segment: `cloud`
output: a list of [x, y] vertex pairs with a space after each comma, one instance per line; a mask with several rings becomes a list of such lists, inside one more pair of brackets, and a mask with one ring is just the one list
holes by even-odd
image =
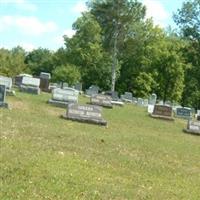
[[72, 9], [73, 12], [77, 13], [81, 13], [87, 11], [87, 7], [85, 3], [86, 2], [80, 1], [78, 1]]
[[36, 5], [32, 3], [27, 1], [28, 0], [0, 0], [0, 4], [7, 5], [8, 3], [10, 7], [11, 5], [14, 6], [19, 9], [29, 11], [35, 11], [37, 10], [37, 6]]
[[161, 26], [162, 27], [164, 27], [166, 23], [167, 20], [169, 19], [170, 15], [165, 9], [162, 3], [160, 2], [162, 1], [156, 0], [144, 0], [142, 1], [144, 5], [145, 5], [147, 9], [146, 13], [146, 17], [148, 18], [152, 17], [154, 21], [154, 23]]
[[56, 31], [58, 27], [57, 26], [54, 22], [51, 21], [45, 22], [40, 21], [38, 18], [31, 16], [26, 17], [24, 16], [3, 16], [1, 17], [0, 18], [0, 31], [3, 31], [9, 29], [15, 29], [15, 31], [17, 30], [23, 34], [28, 35], [36, 36], [41, 35], [44, 33], [52, 32]]
[[22, 42], [18, 44], [20, 46], [28, 52], [32, 51], [33, 50], [37, 48], [33, 45], [34, 44]]

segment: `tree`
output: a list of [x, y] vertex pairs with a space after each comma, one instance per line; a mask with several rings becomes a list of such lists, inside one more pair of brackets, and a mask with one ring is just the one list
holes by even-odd
[[196, 108], [200, 108], [200, 53], [200, 0], [194, 0], [192, 1], [188, 1], [184, 2], [181, 9], [178, 9], [177, 13], [174, 16], [174, 20], [178, 26], [180, 31], [180, 36], [186, 40], [187, 40], [187, 44], [183, 50], [183, 51], [186, 61], [190, 67], [187, 68], [185, 72], [185, 86], [183, 94], [182, 101], [183, 105], [192, 106]]
[[76, 83], [80, 80], [80, 75], [79, 71], [76, 66], [68, 64], [69, 65], [63, 65], [58, 67], [54, 70], [52, 74], [53, 74], [52, 80], [53, 79], [55, 81], [60, 82], [62, 83], [62, 87], [63, 87], [63, 83], [66, 82], [70, 85], [72, 85]]
[[111, 89], [113, 91], [115, 90], [116, 74], [117, 69], [119, 66], [120, 61], [117, 59], [120, 54], [120, 47], [122, 47], [125, 39], [129, 32], [129, 27], [134, 23], [144, 19], [145, 13], [145, 7], [141, 3], [136, 1], [120, 0], [94, 0], [89, 3], [89, 7], [91, 8], [91, 13], [95, 16], [103, 31], [103, 41], [104, 47], [112, 56], [112, 65], [111, 70], [112, 74]]

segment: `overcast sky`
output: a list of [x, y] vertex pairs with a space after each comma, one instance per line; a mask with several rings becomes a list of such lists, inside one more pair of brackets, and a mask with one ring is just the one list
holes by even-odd
[[[0, 0], [0, 48], [11, 48], [19, 45], [29, 51], [35, 48], [41, 47], [50, 49], [55, 50], [63, 45], [63, 35], [73, 36], [74, 32], [72, 29], [72, 25], [75, 21], [81, 14], [81, 12], [86, 11], [87, 8], [85, 4], [86, 0]], [[153, 17], [155, 23], [163, 27], [167, 27], [169, 25], [173, 25], [172, 14], [177, 11], [177, 9], [181, 7], [184, 0], [140, 0], [146, 5], [147, 9], [147, 17]]]

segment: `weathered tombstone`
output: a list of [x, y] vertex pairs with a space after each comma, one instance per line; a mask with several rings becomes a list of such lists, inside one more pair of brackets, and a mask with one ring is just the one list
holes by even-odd
[[172, 107], [164, 105], [155, 105], [154, 108], [153, 113], [150, 115], [154, 118], [157, 118], [169, 120], [173, 120], [172, 113]]
[[99, 87], [94, 85], [93, 85], [89, 87], [90, 88], [86, 90], [86, 95], [89, 96], [95, 95], [99, 93]]
[[184, 129], [185, 132], [194, 134], [199, 135], [200, 135], [200, 122], [198, 121], [196, 121], [188, 120], [187, 127], [188, 128]]
[[45, 92], [50, 92], [49, 86], [49, 82], [51, 78], [51, 74], [49, 73], [41, 72], [40, 75], [40, 89]]
[[151, 105], [155, 105], [156, 104], [157, 96], [154, 92], [149, 98], [149, 100], [148, 104]]
[[63, 89], [66, 89], [64, 88], [68, 89], [69, 87], [68, 83], [64, 82], [63, 85]]
[[56, 83], [50, 83], [49, 86], [49, 90], [52, 91], [54, 89], [58, 88], [58, 84]]
[[22, 80], [22, 84], [20, 86], [20, 90], [21, 92], [25, 92], [33, 94], [40, 94], [40, 89], [39, 87], [40, 83], [40, 79], [36, 78], [35, 78], [24, 76]]
[[111, 99], [112, 97], [111, 102], [113, 105], [121, 106], [125, 105], [124, 104], [121, 100], [118, 95], [118, 92], [117, 91], [113, 91], [113, 93], [111, 90]]
[[167, 101], [163, 104], [170, 106], [172, 106], [172, 105], [171, 101]]
[[200, 110], [197, 110], [197, 120], [200, 121]]
[[104, 95], [100, 94], [96, 94], [98, 95], [92, 95], [90, 98], [90, 103], [94, 105], [102, 106], [104, 107], [111, 108], [113, 107], [111, 101], [111, 97], [109, 96]]
[[148, 107], [148, 99], [144, 99], [143, 104], [144, 107]]
[[3, 108], [8, 108], [8, 104], [5, 102], [6, 90], [6, 86], [5, 85], [1, 85], [0, 83], [0, 107]]
[[131, 92], [125, 92], [123, 96], [122, 94], [121, 97], [122, 101], [132, 103], [133, 99], [133, 97]]
[[82, 92], [82, 83], [76, 83], [74, 87], [74, 88], [80, 92], [81, 90]]
[[151, 114], [153, 113], [154, 109], [154, 105], [150, 105], [149, 103], [148, 108], [148, 113]]
[[158, 103], [158, 105], [164, 105], [164, 101], [162, 100], [161, 99]]
[[107, 125], [107, 123], [102, 117], [101, 111], [102, 111], [101, 107], [92, 105], [84, 105], [72, 104], [68, 104], [67, 109], [67, 111], [65, 115], [62, 115], [63, 118], [73, 120], [82, 122], [91, 123], [102, 125]]
[[15, 93], [12, 89], [12, 78], [8, 77], [0, 76], [0, 83], [1, 85], [5, 85], [6, 87], [6, 95], [15, 95]]
[[175, 114], [175, 116], [180, 118], [187, 119], [191, 119], [192, 117], [192, 113], [191, 109], [182, 107], [181, 108], [177, 108]]
[[137, 104], [137, 98], [135, 97], [133, 97], [133, 103]]
[[78, 103], [78, 98], [79, 92], [76, 90], [72, 88], [67, 88], [63, 89], [57, 88], [52, 91], [52, 99], [49, 99], [48, 103], [53, 104], [60, 107], [65, 107], [70, 103]]
[[19, 86], [23, 83], [22, 82], [23, 77], [31, 77], [29, 78], [34, 77], [32, 75], [28, 74], [19, 74], [21, 75], [17, 75], [14, 79], [14, 83], [15, 85], [21, 87]]
[[144, 102], [145, 101], [141, 98], [138, 98], [137, 103], [138, 106], [143, 106]]

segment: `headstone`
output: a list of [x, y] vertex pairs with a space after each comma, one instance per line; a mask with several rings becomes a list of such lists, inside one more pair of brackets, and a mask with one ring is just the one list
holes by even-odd
[[66, 89], [64, 88], [68, 89], [69, 87], [68, 83], [64, 82], [63, 85], [63, 89]]
[[5, 85], [1, 85], [0, 83], [0, 108], [8, 108], [8, 104], [5, 102], [6, 90], [6, 86]]
[[82, 91], [82, 83], [76, 83], [74, 87], [76, 90], [81, 91]]
[[21, 74], [17, 76], [14, 78], [14, 83], [15, 85], [21, 87], [19, 86], [23, 83], [22, 82], [23, 77], [30, 77], [31, 79], [32, 75], [28, 74]]
[[144, 104], [144, 100], [142, 98], [138, 98], [137, 103], [138, 106], [143, 106]]
[[86, 90], [86, 95], [89, 96], [95, 95], [99, 93], [99, 87], [94, 85], [93, 85], [89, 87], [90, 88]]
[[167, 101], [163, 104], [170, 106], [172, 106], [172, 105], [171, 101]]
[[57, 88], [52, 91], [52, 99], [49, 99], [48, 103], [56, 105], [60, 107], [65, 107], [70, 103], [78, 103], [78, 98], [79, 92], [76, 90], [72, 88], [67, 88], [63, 89]]
[[153, 113], [154, 109], [154, 105], [150, 105], [149, 103], [148, 108], [148, 113], [151, 114]]
[[104, 107], [111, 108], [113, 107], [111, 101], [111, 97], [109, 96], [104, 95], [100, 94], [96, 94], [98, 95], [92, 95], [90, 98], [90, 103], [94, 105], [102, 106]]
[[156, 104], [157, 96], [154, 92], [149, 98], [149, 103], [147, 104], [154, 105]]
[[199, 135], [200, 135], [200, 122], [198, 121], [196, 121], [188, 120], [187, 127], [188, 128], [184, 129], [185, 132], [194, 134]]
[[5, 85], [6, 87], [6, 95], [15, 95], [15, 93], [12, 89], [12, 78], [8, 77], [0, 76], [0, 83], [1, 85]]
[[73, 120], [82, 122], [91, 123], [102, 125], [107, 125], [107, 123], [102, 117], [101, 111], [102, 111], [101, 107], [92, 105], [84, 105], [72, 104], [68, 104], [67, 109], [66, 115], [61, 116], [64, 117], [62, 118]]
[[191, 109], [187, 108], [183, 108], [185, 107], [181, 108], [177, 108], [175, 114], [175, 116], [180, 118], [187, 119], [191, 119], [192, 117], [192, 113]]
[[33, 94], [40, 94], [40, 87], [39, 89], [40, 83], [40, 79], [31, 77], [24, 76], [22, 80], [22, 84], [20, 86], [20, 90], [21, 92], [25, 92]]
[[40, 89], [45, 92], [50, 92], [49, 86], [49, 82], [51, 78], [51, 74], [49, 73], [41, 72], [40, 75]]
[[132, 102], [136, 104], [137, 104], [137, 98], [135, 97], [131, 98], [133, 99]]
[[197, 110], [197, 120], [200, 121], [200, 110]]
[[154, 108], [153, 113], [150, 115], [154, 118], [157, 118], [169, 120], [173, 120], [172, 113], [172, 107], [164, 105], [155, 105]]
[[125, 92], [123, 96], [122, 94], [121, 97], [122, 101], [132, 103], [133, 99], [133, 97], [131, 92]]
[[144, 101], [143, 105], [144, 107], [148, 107], [148, 99], [144, 99], [143, 103]]
[[56, 83], [50, 83], [49, 86], [49, 90], [52, 91], [54, 89], [58, 88], [58, 84]]
[[162, 100], [161, 99], [158, 103], [158, 105], [164, 105], [164, 101]]

